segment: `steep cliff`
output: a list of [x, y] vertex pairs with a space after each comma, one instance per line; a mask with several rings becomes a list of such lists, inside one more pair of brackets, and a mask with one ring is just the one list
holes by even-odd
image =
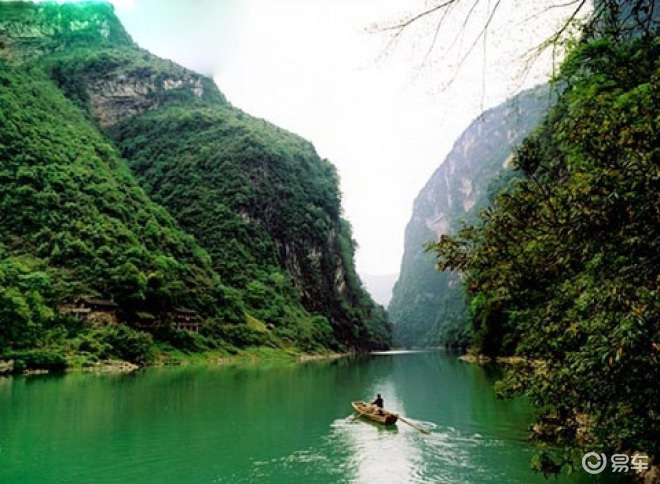
[[[69, 100], [69, 108], [114, 144], [149, 197], [165, 207], [185, 231], [191, 234], [210, 255], [211, 274], [231, 289], [232, 311], [225, 303], [219, 313], [206, 309], [205, 314], [235, 321], [244, 320], [246, 311], [253, 327], [268, 328], [279, 340], [288, 340], [307, 350], [320, 346], [339, 348], [384, 348], [389, 345], [390, 331], [384, 310], [375, 304], [363, 289], [353, 265], [354, 246], [349, 224], [342, 219], [338, 178], [332, 164], [318, 156], [310, 143], [260, 119], [253, 118], [228, 104], [212, 80], [140, 49], [131, 41], [108, 4], [87, 3], [39, 5], [11, 2], [0, 4], [0, 56], [15, 66], [16, 71], [45, 73]], [[44, 217], [55, 217], [49, 211]], [[196, 308], [201, 304], [186, 304]]]
[[395, 343], [404, 346], [419, 346], [455, 342], [460, 343], [465, 340], [466, 304], [458, 273], [436, 271], [434, 255], [424, 251], [425, 244], [453, 231], [460, 226], [460, 221], [476, 213], [487, 205], [490, 192], [497, 191], [506, 181], [506, 173], [498, 177], [510, 158], [514, 149], [539, 122], [547, 111], [551, 98], [548, 87], [539, 87], [521, 93], [505, 103], [487, 111], [472, 123], [457, 140], [452, 150], [421, 191], [414, 203], [413, 215], [406, 228], [404, 254], [399, 278], [394, 288], [388, 311], [394, 325]]
[[328, 162], [319, 158], [311, 144], [266, 122], [252, 118], [228, 106], [174, 106], [130, 119], [113, 127], [111, 133], [149, 194], [168, 208], [186, 229], [195, 235], [212, 256], [214, 267], [224, 280], [245, 292], [248, 304], [263, 321], [284, 329], [290, 326], [291, 314], [272, 310], [279, 297], [294, 305], [301, 303], [307, 312], [327, 317], [341, 341], [351, 346], [360, 346], [364, 340], [386, 346], [387, 333], [383, 311], [376, 306], [362, 288], [353, 265], [353, 246], [349, 225], [341, 219], [337, 176], [334, 167]]

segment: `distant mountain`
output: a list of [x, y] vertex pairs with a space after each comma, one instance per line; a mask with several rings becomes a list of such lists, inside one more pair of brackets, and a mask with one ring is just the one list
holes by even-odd
[[548, 86], [541, 86], [521, 93], [505, 103], [485, 112], [469, 126], [457, 140], [452, 150], [421, 191], [414, 202], [413, 215], [406, 228], [404, 253], [399, 277], [395, 285], [388, 311], [393, 324], [396, 344], [404, 346], [419, 346], [446, 343], [465, 341], [466, 304], [458, 273], [436, 272], [434, 255], [424, 252], [424, 245], [455, 229], [464, 220], [487, 206], [492, 195], [506, 185], [509, 174], [503, 171], [515, 148], [540, 121], [549, 108], [551, 96]]
[[366, 288], [376, 302], [386, 307], [391, 299], [393, 287], [399, 274], [372, 275], [370, 274], [361, 274], [361, 280]]
[[[0, 283], [13, 289], [0, 295], [0, 348], [38, 345], [62, 303], [82, 294], [115, 299], [123, 323], [138, 313], [156, 318], [175, 307], [194, 310], [208, 321], [205, 336], [221, 340], [231, 333], [240, 344], [269, 343], [311, 350], [320, 348], [349, 349], [388, 348], [391, 334], [385, 313], [362, 288], [353, 263], [354, 247], [349, 223], [342, 219], [337, 172], [330, 162], [320, 158], [310, 142], [232, 107], [210, 79], [140, 49], [127, 34], [107, 2], [55, 3], [1, 2], [0, 7], [0, 147], [3, 198], [0, 204], [0, 270]], [[227, 322], [241, 327], [230, 331], [224, 327]], [[23, 333], [32, 339], [16, 342]], [[14, 302], [4, 306], [3, 296]]]

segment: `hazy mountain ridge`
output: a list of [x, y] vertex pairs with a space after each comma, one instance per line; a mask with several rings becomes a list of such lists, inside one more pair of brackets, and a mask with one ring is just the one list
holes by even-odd
[[415, 199], [412, 217], [406, 228], [404, 250], [399, 277], [394, 287], [388, 310], [394, 326], [396, 344], [407, 346], [418, 346], [465, 341], [466, 305], [458, 274], [449, 272], [438, 272], [435, 268], [435, 256], [424, 251], [424, 244], [437, 240], [441, 235], [450, 233], [460, 225], [460, 221], [472, 216], [487, 205], [489, 192], [498, 189], [496, 178], [505, 167], [515, 148], [541, 120], [549, 107], [552, 97], [546, 85], [522, 92], [503, 104], [485, 112], [469, 126], [457, 140], [451, 151]]
[[377, 275], [369, 274], [363, 274], [360, 276], [365, 287], [377, 303], [387, 307], [391, 299], [393, 287], [398, 277], [398, 274], [381, 274]]

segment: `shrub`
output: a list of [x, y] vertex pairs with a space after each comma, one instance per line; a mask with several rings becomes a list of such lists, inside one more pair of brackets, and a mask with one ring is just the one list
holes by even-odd
[[244, 324], [234, 325], [223, 324], [213, 321], [207, 328], [208, 334], [215, 338], [228, 342], [239, 347], [256, 346], [265, 344], [269, 340], [269, 335], [264, 332], [255, 330]]
[[58, 350], [52, 349], [38, 349], [34, 350], [12, 352], [4, 355], [5, 359], [14, 359], [14, 372], [21, 372], [27, 370], [47, 370], [53, 372], [60, 372], [65, 370], [68, 365], [66, 359]]
[[111, 347], [109, 354], [113, 356], [136, 364], [143, 365], [153, 361], [154, 355], [153, 339], [151, 335], [128, 327], [120, 324], [120, 325], [99, 329], [96, 333], [99, 342], [107, 344]]

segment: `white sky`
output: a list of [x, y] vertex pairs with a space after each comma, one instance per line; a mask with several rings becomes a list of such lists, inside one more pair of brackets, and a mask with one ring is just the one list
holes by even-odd
[[487, 7], [496, 0], [481, 0], [470, 22], [461, 34], [466, 7], [447, 18], [430, 56], [425, 59], [437, 18], [430, 19], [411, 30], [385, 55], [390, 36], [366, 32], [366, 27], [399, 19], [432, 3], [424, 0], [121, 0], [116, 10], [132, 37], [144, 48], [213, 77], [230, 102], [248, 113], [266, 119], [312, 141], [320, 155], [335, 163], [340, 174], [345, 217], [351, 222], [359, 248], [356, 256], [358, 272], [365, 274], [398, 273], [403, 251], [404, 229], [411, 215], [414, 198], [443, 159], [458, 136], [483, 109], [494, 106], [521, 89], [545, 81], [550, 70], [550, 51], [540, 58], [526, 77], [521, 74], [521, 59], [526, 52], [550, 36], [570, 10], [555, 7], [540, 17], [528, 18], [548, 6], [567, 2], [547, 0], [503, 0], [488, 31], [485, 62], [481, 40], [455, 77], [457, 62], [465, 55], [487, 17]]

